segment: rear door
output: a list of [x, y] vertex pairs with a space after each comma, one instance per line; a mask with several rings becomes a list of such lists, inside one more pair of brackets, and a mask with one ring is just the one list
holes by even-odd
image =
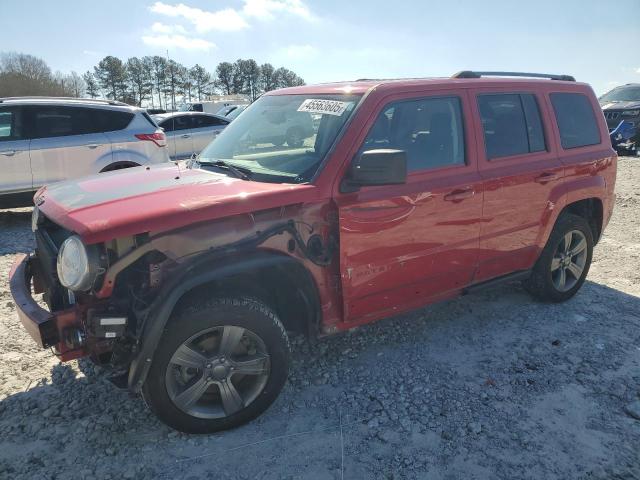
[[179, 115], [175, 116], [171, 116], [159, 124], [164, 130], [167, 137], [167, 145], [169, 148], [169, 156], [174, 160], [179, 159], [188, 158], [193, 154], [194, 150], [191, 129], [193, 125], [191, 115]]
[[29, 191], [33, 189], [29, 152], [29, 142], [26, 135], [24, 123], [23, 108], [16, 106], [0, 106], [0, 172], [0, 193]]
[[405, 150], [408, 156], [408, 180], [404, 185], [364, 187], [353, 193], [341, 193], [335, 198], [339, 209], [340, 235], [340, 258], [345, 318], [350, 322], [362, 322], [425, 304], [432, 300], [455, 292], [471, 282], [477, 263], [477, 252], [482, 206], [482, 185], [478, 174], [474, 149], [465, 147], [473, 142], [470, 114], [463, 90], [443, 90], [420, 95], [416, 93], [391, 96], [381, 104], [367, 135], [351, 158], [366, 150], [386, 148]]
[[478, 132], [479, 170], [484, 182], [484, 197], [483, 218], [480, 239], [480, 262], [475, 281], [481, 281], [517, 271], [530, 268], [538, 255], [543, 227], [551, 217], [555, 203], [562, 198], [564, 169], [556, 153], [555, 142], [550, 127], [551, 123], [545, 97], [532, 91], [498, 88], [494, 89], [478, 89], [473, 91], [474, 100], [473, 105]]
[[30, 155], [34, 189], [50, 183], [97, 173], [96, 165], [109, 164], [112, 157], [111, 145], [105, 134], [100, 132], [91, 108], [70, 106], [42, 105], [26, 107], [31, 131]]
[[194, 153], [199, 154], [210, 142], [214, 140], [219, 133], [224, 129], [229, 122], [227, 120], [211, 115], [193, 115], [192, 118], [193, 125], [191, 131]]

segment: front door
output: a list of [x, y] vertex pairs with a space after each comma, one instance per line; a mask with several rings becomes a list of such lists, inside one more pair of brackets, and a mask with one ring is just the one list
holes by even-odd
[[0, 107], [0, 169], [1, 173], [0, 193], [13, 193], [24, 192], [32, 190], [32, 179], [29, 152], [29, 143], [24, 130], [24, 124], [23, 111], [21, 107]]
[[192, 128], [189, 133], [192, 135], [193, 147], [194, 153], [199, 154], [208, 144], [212, 142], [228, 123], [227, 121], [212, 115], [193, 115], [192, 119], [193, 123]]
[[188, 158], [194, 153], [192, 135], [191, 131], [192, 127], [192, 119], [191, 115], [180, 115], [173, 116], [161, 123], [160, 127], [164, 128], [167, 139], [167, 145], [169, 148], [169, 156], [174, 160]]
[[408, 160], [408, 180], [404, 185], [364, 187], [356, 192], [339, 195], [336, 200], [339, 208], [341, 270], [345, 319], [349, 322], [363, 322], [426, 304], [430, 301], [456, 292], [471, 282], [477, 263], [479, 232], [482, 210], [482, 187], [473, 150], [465, 147], [472, 143], [468, 109], [463, 91], [441, 91], [418, 97], [416, 93], [384, 102], [357, 155], [366, 150], [392, 148], [406, 151]]

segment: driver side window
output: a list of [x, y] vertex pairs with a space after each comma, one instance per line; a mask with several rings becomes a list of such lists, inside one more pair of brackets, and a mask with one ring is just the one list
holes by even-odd
[[407, 151], [407, 168], [409, 172], [465, 164], [464, 135], [462, 120], [461, 104], [458, 97], [437, 97], [395, 102], [390, 104], [381, 112], [367, 135], [360, 153], [376, 149], [394, 149]]

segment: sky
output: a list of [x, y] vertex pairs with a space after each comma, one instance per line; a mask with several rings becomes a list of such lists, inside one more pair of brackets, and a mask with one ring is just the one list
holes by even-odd
[[219, 62], [246, 58], [292, 69], [310, 83], [371, 78], [449, 76], [460, 70], [499, 70], [569, 74], [592, 85], [598, 95], [622, 83], [640, 82], [640, 0], [533, 0], [529, 1], [507, 0], [187, 0], [110, 0], [101, 2], [82, 0], [0, 0], [0, 50], [27, 53], [43, 58], [53, 70], [86, 72], [107, 54], [125, 59], [132, 56], [164, 55], [191, 67], [197, 62], [212, 72]]

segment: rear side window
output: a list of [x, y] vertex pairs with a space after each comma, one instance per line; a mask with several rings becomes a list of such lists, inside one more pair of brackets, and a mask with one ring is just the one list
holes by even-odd
[[198, 115], [193, 117], [194, 124], [192, 128], [200, 128], [212, 126], [217, 126], [226, 125], [230, 122], [216, 117], [203, 115]]
[[483, 127], [486, 155], [489, 160], [498, 158], [544, 151], [546, 147], [542, 123], [538, 106], [534, 94], [488, 94], [478, 96], [478, 103]]
[[92, 133], [92, 117], [89, 109], [83, 108], [48, 106], [33, 107], [33, 138], [45, 138], [76, 135]]
[[388, 105], [380, 114], [365, 139], [361, 152], [377, 149], [395, 149], [407, 151], [408, 171], [418, 171], [447, 166], [465, 165], [464, 134], [460, 100], [456, 97], [439, 97], [397, 102]]
[[93, 121], [92, 132], [110, 132], [125, 129], [133, 119], [134, 114], [130, 112], [112, 110], [102, 109], [94, 109], [90, 111]]
[[575, 93], [552, 93], [550, 96], [558, 126], [562, 148], [568, 149], [591, 145], [595, 145], [601, 143], [600, 134], [594, 112], [591, 103], [586, 95]]
[[0, 142], [5, 141], [19, 140], [23, 138], [23, 125], [22, 110], [17, 107], [10, 107], [8, 108], [0, 108]]

